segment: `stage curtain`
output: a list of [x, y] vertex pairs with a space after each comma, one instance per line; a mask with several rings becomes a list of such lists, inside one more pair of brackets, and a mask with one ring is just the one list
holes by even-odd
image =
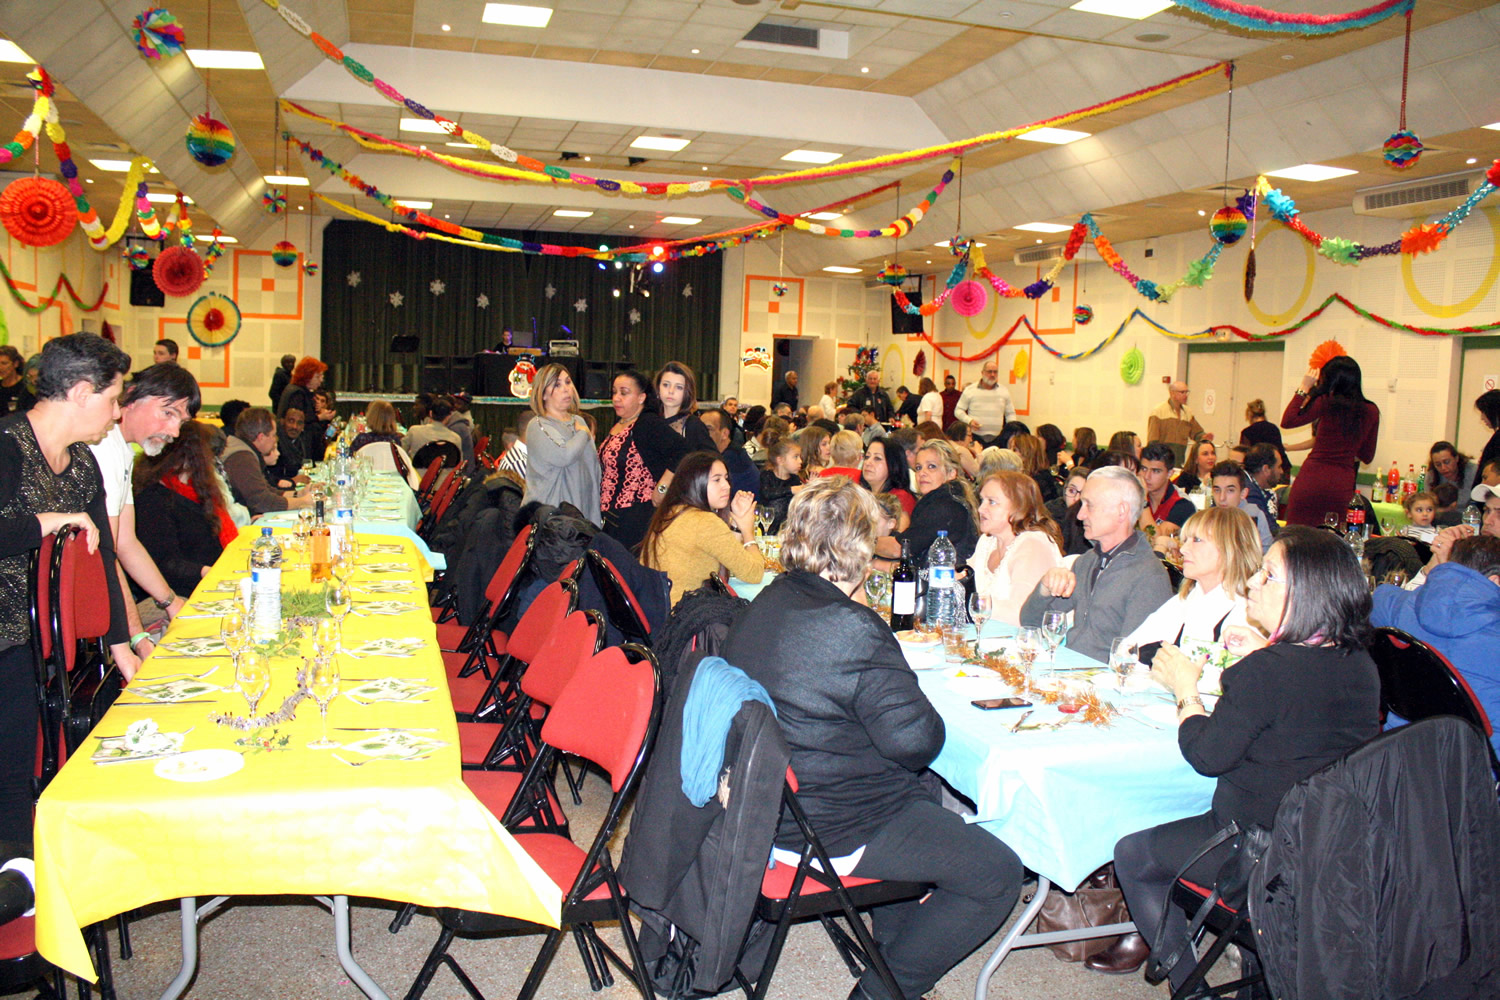
[[[700, 398], [716, 398], [722, 266], [718, 253], [668, 262], [661, 273], [581, 259], [479, 250], [389, 233], [367, 223], [335, 219], [324, 231], [321, 358], [333, 368], [331, 384], [345, 392], [395, 389], [400, 364], [408, 374], [430, 357], [467, 357], [498, 344], [507, 325], [519, 335], [535, 329], [537, 347], [555, 339], [577, 339], [582, 358], [629, 363], [649, 374], [671, 359], [681, 361], [698, 373]], [[588, 235], [508, 231], [501, 234], [525, 241], [570, 245], [618, 245], [622, 240]], [[389, 349], [394, 335], [418, 336], [420, 345], [416, 354], [393, 354]], [[403, 304], [393, 307], [389, 297], [399, 291]], [[433, 294], [433, 281], [443, 282], [442, 294]], [[479, 295], [488, 296], [488, 307], [479, 306]]]

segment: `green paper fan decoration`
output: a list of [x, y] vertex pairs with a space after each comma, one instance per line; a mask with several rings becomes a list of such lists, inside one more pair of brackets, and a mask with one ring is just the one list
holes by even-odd
[[1132, 347], [1123, 357], [1120, 364], [1120, 372], [1122, 379], [1126, 384], [1133, 385], [1138, 384], [1144, 375], [1145, 360], [1144, 355], [1138, 348]]

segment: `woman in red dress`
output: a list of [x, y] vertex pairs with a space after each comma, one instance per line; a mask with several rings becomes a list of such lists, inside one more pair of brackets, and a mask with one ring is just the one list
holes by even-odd
[[1329, 360], [1319, 372], [1310, 370], [1289, 402], [1280, 424], [1285, 429], [1312, 424], [1314, 436], [1312, 448], [1293, 481], [1285, 515], [1288, 524], [1321, 525], [1329, 512], [1337, 513], [1340, 525], [1354, 489], [1357, 466], [1373, 461], [1380, 417], [1379, 408], [1363, 396], [1361, 372], [1358, 364], [1352, 357], [1342, 356]]

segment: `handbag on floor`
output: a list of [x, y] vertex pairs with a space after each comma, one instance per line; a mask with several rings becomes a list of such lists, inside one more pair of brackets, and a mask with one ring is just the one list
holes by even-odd
[[[1091, 875], [1071, 894], [1054, 887], [1049, 891], [1035, 922], [1034, 932], [1039, 933], [1081, 929], [1129, 921], [1129, 913], [1115, 878], [1113, 863], [1101, 867]], [[1115, 936], [1094, 938], [1047, 945], [1059, 961], [1080, 962], [1110, 947], [1119, 939]]]

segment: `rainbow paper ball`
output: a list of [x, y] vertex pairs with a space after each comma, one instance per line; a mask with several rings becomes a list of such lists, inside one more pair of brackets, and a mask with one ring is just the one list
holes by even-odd
[[271, 255], [274, 263], [281, 267], [290, 267], [296, 264], [298, 254], [296, 246], [288, 241], [280, 241], [275, 244]]
[[1074, 321], [1079, 325], [1086, 325], [1092, 321], [1094, 313], [1091, 307], [1086, 304], [1075, 306], [1073, 313]]
[[146, 269], [151, 263], [149, 252], [141, 246], [133, 246], [126, 249], [122, 255], [127, 261], [134, 272]]
[[906, 268], [899, 264], [888, 264], [876, 275], [878, 280], [892, 286], [899, 287], [909, 275]]
[[0, 221], [9, 234], [27, 247], [46, 247], [61, 243], [79, 223], [78, 214], [72, 195], [60, 182], [48, 178], [31, 177], [14, 180], [0, 194]]
[[312, 277], [317, 275], [320, 265], [313, 261], [308, 260], [304, 262], [303, 269], [307, 276]]
[[949, 240], [949, 249], [951, 254], [956, 257], [962, 257], [968, 254], [972, 248], [972, 241], [968, 239], [955, 236]]
[[1416, 164], [1424, 150], [1424, 146], [1416, 134], [1403, 128], [1392, 134], [1383, 144], [1383, 157], [1387, 164], [1396, 169], [1406, 169]]
[[779, 298], [784, 296], [787, 292], [789, 287], [786, 282], [773, 282], [772, 289], [775, 296]]
[[1226, 246], [1235, 244], [1247, 233], [1248, 221], [1244, 213], [1236, 207], [1226, 206], [1215, 212], [1210, 221], [1210, 230], [1212, 238], [1219, 244]]
[[262, 196], [262, 204], [265, 211], [271, 215], [278, 215], [286, 210], [287, 204], [285, 193], [281, 190], [276, 188], [269, 188]]
[[186, 135], [186, 146], [193, 159], [205, 167], [218, 167], [228, 162], [235, 154], [236, 140], [228, 126], [206, 114], [199, 114], [193, 118]]

